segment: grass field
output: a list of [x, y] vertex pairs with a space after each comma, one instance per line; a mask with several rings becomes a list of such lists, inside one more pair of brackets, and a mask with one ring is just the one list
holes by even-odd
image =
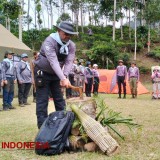
[[[136, 123], [143, 125], [142, 129], [136, 129], [131, 133], [127, 128], [122, 126], [118, 126], [118, 130], [125, 136], [126, 140], [122, 141], [120, 138], [113, 134], [114, 138], [119, 142], [121, 148], [120, 153], [112, 157], [108, 157], [100, 153], [92, 153], [86, 152], [70, 153], [72, 154], [65, 153], [58, 156], [47, 157], [41, 156], [36, 155], [33, 150], [5, 150], [0, 147], [0, 153], [0, 160], [159, 160], [160, 158], [160, 100], [151, 100], [151, 94], [144, 95], [138, 96], [138, 99], [130, 99], [130, 96], [128, 94], [127, 99], [117, 99], [117, 95], [102, 95], [105, 99], [108, 106], [116, 111], [122, 112], [122, 115], [126, 117], [132, 116], [132, 117]], [[0, 112], [0, 145], [1, 147], [2, 143], [1, 142], [29, 142], [34, 141], [34, 139], [38, 130], [36, 126], [35, 104], [33, 102], [31, 106], [20, 108], [17, 104], [17, 99], [15, 99], [14, 104], [17, 108], [15, 110], [7, 111]], [[50, 113], [53, 109], [52, 102], [50, 102], [49, 107]]]

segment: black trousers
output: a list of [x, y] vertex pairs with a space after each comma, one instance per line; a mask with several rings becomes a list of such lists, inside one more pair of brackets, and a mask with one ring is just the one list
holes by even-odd
[[99, 84], [99, 77], [94, 77], [94, 79], [93, 92], [94, 94], [98, 94]]
[[85, 83], [85, 93], [87, 97], [91, 97], [92, 86], [93, 84], [93, 78], [87, 78], [87, 82], [89, 83]]
[[119, 91], [118, 90], [119, 97], [121, 97], [122, 87], [123, 86], [124, 97], [125, 95], [126, 97], [126, 88], [125, 77], [123, 76], [118, 76], [117, 79], [118, 83], [118, 87]]
[[[73, 92], [71, 88], [67, 88], [66, 91], [66, 97], [68, 98], [73, 96]], [[69, 75], [69, 77], [68, 77], [71, 84], [72, 85], [74, 86], [74, 75]]]
[[31, 83], [27, 83], [19, 84], [18, 82], [18, 96], [19, 104], [22, 104], [27, 103], [28, 95], [32, 84]]
[[33, 89], [33, 98], [36, 99], [36, 92], [34, 88]]
[[48, 116], [48, 105], [49, 93], [51, 92], [53, 99], [56, 111], [64, 110], [66, 105], [63, 96], [61, 89], [60, 82], [59, 78], [55, 75], [51, 75], [51, 74], [44, 73], [44, 82], [45, 80], [44, 86], [40, 87], [37, 86], [36, 89], [36, 106], [37, 124], [39, 129], [43, 123]]

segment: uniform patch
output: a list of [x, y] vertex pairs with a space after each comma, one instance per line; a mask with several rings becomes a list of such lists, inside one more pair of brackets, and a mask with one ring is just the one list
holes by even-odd
[[45, 48], [48, 52], [50, 50], [50, 46], [45, 46]]

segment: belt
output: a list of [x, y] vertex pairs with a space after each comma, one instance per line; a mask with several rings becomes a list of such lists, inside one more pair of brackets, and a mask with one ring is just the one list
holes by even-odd
[[133, 76], [131, 77], [129, 78], [138, 78]]
[[7, 75], [6, 73], [6, 78], [14, 78], [16, 76], [12, 75]]

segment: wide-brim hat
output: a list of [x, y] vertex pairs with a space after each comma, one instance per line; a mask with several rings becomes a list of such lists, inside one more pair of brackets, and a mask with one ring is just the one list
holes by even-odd
[[73, 35], [77, 35], [78, 33], [79, 32], [74, 32], [74, 28], [73, 24], [69, 23], [71, 22], [66, 21], [62, 21], [61, 23], [60, 21], [60, 24], [56, 26], [55, 27], [65, 32], [66, 33]]
[[119, 60], [118, 63], [124, 63], [124, 61], [123, 60]]

